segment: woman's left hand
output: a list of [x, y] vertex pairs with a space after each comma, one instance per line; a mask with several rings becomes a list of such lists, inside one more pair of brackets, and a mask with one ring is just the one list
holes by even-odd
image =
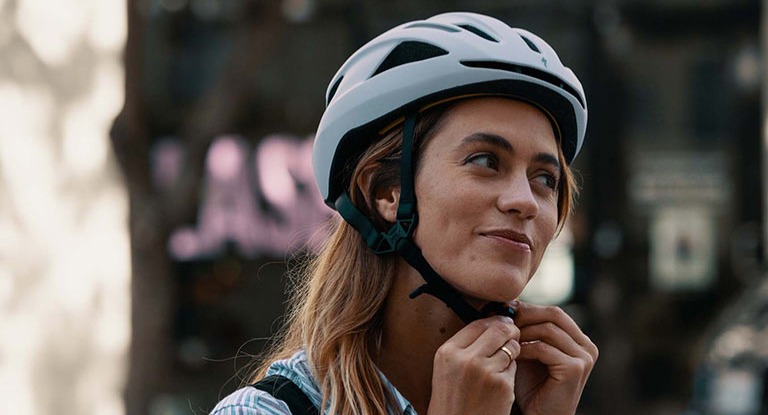
[[521, 351], [517, 359], [517, 370], [515, 382], [516, 401], [525, 415], [570, 415], [575, 414], [583, 389], [598, 357], [598, 349], [569, 316], [560, 307], [546, 306], [538, 306], [521, 302], [513, 308], [518, 312], [514, 322], [520, 330], [520, 339]]

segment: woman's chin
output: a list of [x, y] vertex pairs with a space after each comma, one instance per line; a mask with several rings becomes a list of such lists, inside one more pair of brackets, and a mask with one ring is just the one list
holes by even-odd
[[527, 273], [517, 269], [510, 273], [508, 268], [502, 272], [487, 272], [485, 278], [474, 280], [472, 285], [461, 286], [463, 284], [454, 282], [456, 280], [448, 280], [449, 284], [453, 283], [454, 287], [462, 293], [467, 302], [475, 308], [480, 309], [487, 304], [492, 302], [497, 303], [508, 303], [518, 298], [527, 284], [529, 277]]

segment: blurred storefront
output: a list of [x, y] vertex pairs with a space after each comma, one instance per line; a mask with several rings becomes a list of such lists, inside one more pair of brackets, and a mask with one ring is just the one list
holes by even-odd
[[[762, 190], [760, 132], [761, 57], [758, 33], [761, 6], [757, 0], [549, 1], [411, 2], [288, 0], [277, 2], [182, 0], [149, 0], [132, 2], [127, 58], [126, 108], [113, 130], [113, 140], [131, 191], [134, 279], [134, 351], [127, 391], [128, 414], [171, 414], [191, 408], [205, 412], [219, 397], [238, 386], [251, 358], [278, 327], [285, 300], [286, 260], [310, 254], [328, 216], [314, 191], [307, 154], [320, 115], [326, 82], [348, 54], [377, 33], [396, 24], [448, 10], [465, 9], [487, 13], [540, 34], [561, 51], [561, 59], [582, 76], [589, 97], [590, 117], [587, 144], [575, 167], [580, 173], [583, 188], [576, 216], [541, 269], [541, 284], [526, 293], [531, 299], [560, 304], [574, 316], [601, 348], [601, 359], [585, 394], [583, 414], [675, 414], [700, 404], [699, 378], [721, 366], [710, 346], [723, 337], [748, 338], [713, 329], [730, 305], [752, 286], [761, 263]], [[757, 396], [766, 394], [741, 371], [707, 382], [707, 391], [740, 383]], [[718, 406], [727, 407], [729, 394], [721, 390]], [[766, 326], [750, 316], [755, 331]]]
[[[695, 415], [747, 415], [768, 413], [768, 274], [765, 267], [765, 259], [768, 255], [768, 234], [764, 218], [761, 228], [758, 222], [743, 225], [735, 229], [731, 257], [734, 264], [733, 274], [744, 282], [743, 287], [710, 325], [703, 342], [695, 368], [691, 403], [686, 414]], [[768, 207], [768, 163], [768, 143], [766, 139], [768, 84], [765, 70], [766, 64], [768, 11], [763, 7], [761, 15], [760, 56], [759, 63], [743, 54], [737, 61], [736, 65], [742, 79], [755, 77], [761, 79], [762, 103], [762, 138], [761, 154], [763, 180], [761, 185], [763, 218]], [[761, 256], [749, 255], [749, 252], [762, 252], [763, 261], [755, 261]]]

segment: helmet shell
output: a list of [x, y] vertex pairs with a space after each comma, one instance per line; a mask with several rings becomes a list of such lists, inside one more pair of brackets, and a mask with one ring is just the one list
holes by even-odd
[[348, 184], [349, 177], [345, 177], [344, 165], [355, 159], [377, 138], [380, 130], [404, 115], [440, 101], [470, 96], [499, 95], [524, 101], [541, 109], [553, 122], [567, 162], [571, 163], [581, 147], [586, 130], [587, 110], [583, 87], [572, 71], [563, 65], [556, 53], [546, 42], [534, 34], [523, 29], [513, 28], [494, 18], [474, 13], [458, 12], [441, 14], [425, 20], [406, 23], [389, 30], [364, 45], [343, 64], [330, 83], [326, 95], [326, 109], [320, 122], [313, 150], [313, 167], [318, 186], [325, 201], [331, 207]]

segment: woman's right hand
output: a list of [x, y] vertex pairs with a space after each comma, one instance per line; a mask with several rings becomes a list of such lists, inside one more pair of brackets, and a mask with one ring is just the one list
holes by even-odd
[[[440, 347], [435, 354], [432, 381], [432, 392], [427, 415], [473, 414], [496, 415], [509, 415], [515, 399], [514, 393], [516, 366], [515, 360], [520, 352], [519, 338], [521, 333], [510, 317], [493, 316], [475, 321], [464, 327]], [[511, 357], [504, 351], [503, 346], [511, 353]]]

